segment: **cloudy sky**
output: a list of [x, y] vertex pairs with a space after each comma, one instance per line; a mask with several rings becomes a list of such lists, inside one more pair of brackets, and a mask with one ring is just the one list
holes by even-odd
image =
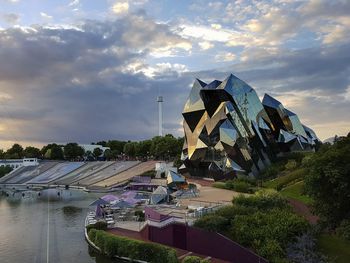
[[350, 0], [336, 1], [320, 0], [300, 1], [284, 0], [258, 1], [122, 0], [0, 0], [0, 148], [6, 148], [15, 141], [25, 145], [75, 141], [85, 143], [106, 139], [127, 139], [136, 140], [150, 138], [157, 134], [157, 110], [156, 95], [164, 96], [164, 131], [181, 137], [181, 112], [195, 77], [205, 80], [223, 79], [231, 72], [255, 88], [261, 98], [265, 92], [277, 97], [287, 107], [298, 114], [303, 122], [315, 130], [321, 139], [347, 133], [350, 129]]

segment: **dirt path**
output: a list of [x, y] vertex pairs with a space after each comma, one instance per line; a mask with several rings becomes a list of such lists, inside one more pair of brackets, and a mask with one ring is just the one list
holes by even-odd
[[316, 224], [319, 219], [319, 217], [312, 214], [309, 207], [303, 203], [297, 200], [290, 198], [288, 198], [288, 200], [291, 206], [292, 206], [295, 213], [302, 216], [312, 224]]

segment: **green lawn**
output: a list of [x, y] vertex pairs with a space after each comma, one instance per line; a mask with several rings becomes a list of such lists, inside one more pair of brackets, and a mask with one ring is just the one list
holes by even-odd
[[211, 185], [214, 187], [222, 189], [226, 189], [226, 185], [225, 182], [215, 182]]
[[300, 201], [307, 205], [310, 205], [312, 202], [312, 198], [309, 197], [309, 196], [301, 194], [303, 193], [304, 182], [302, 181], [286, 187], [284, 188], [280, 191], [281, 195], [288, 198], [292, 198]]
[[345, 240], [337, 236], [334, 235], [322, 234], [318, 240], [318, 246], [321, 252], [325, 254], [327, 256], [334, 260], [335, 263], [349, 263], [350, 261], [350, 241]]
[[305, 176], [306, 171], [304, 168], [300, 168], [292, 171], [285, 171], [284, 170], [283, 175], [271, 180], [263, 182], [263, 186], [267, 188], [281, 189], [289, 184], [299, 180], [302, 180]]

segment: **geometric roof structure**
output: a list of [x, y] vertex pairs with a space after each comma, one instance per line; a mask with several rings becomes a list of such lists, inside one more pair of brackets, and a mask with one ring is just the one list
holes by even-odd
[[150, 199], [150, 203], [153, 204], [157, 204], [167, 199], [169, 195], [168, 191], [165, 187], [161, 186], [157, 186], [159, 187], [155, 190], [153, 192], [151, 195]]
[[185, 104], [183, 112], [183, 124], [185, 139], [181, 157], [185, 166], [179, 168], [181, 173], [187, 172], [193, 176], [210, 177], [216, 179], [231, 178], [239, 173], [256, 175], [267, 166], [279, 151], [304, 150], [310, 150], [317, 139], [315, 133], [310, 129], [302, 125], [297, 115], [284, 107], [279, 101], [266, 93], [262, 103], [254, 89], [242, 80], [231, 74], [223, 81], [215, 80], [207, 84], [197, 78], [194, 82], [190, 94]]
[[168, 170], [167, 177], [167, 185], [171, 184], [172, 183], [186, 183], [186, 179], [182, 175], [178, 174], [175, 172], [171, 170]]

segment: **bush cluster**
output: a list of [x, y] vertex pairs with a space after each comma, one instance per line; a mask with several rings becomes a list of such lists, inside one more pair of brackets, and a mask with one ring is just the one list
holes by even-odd
[[210, 261], [205, 259], [201, 259], [200, 257], [194, 256], [187, 256], [183, 259], [182, 263], [210, 263]]
[[284, 209], [289, 209], [289, 206], [286, 199], [284, 198], [279, 194], [275, 191], [259, 190], [255, 195], [248, 197], [241, 195], [233, 199], [233, 203], [239, 206], [257, 208], [258, 210], [262, 210], [265, 211], [269, 209], [277, 208]]
[[253, 179], [246, 177], [240, 177], [242, 178], [237, 178], [223, 182], [217, 182], [212, 185], [215, 187], [230, 190], [243, 193], [253, 193], [257, 184], [255, 179]]
[[336, 231], [337, 235], [338, 235], [343, 238], [349, 240], [350, 240], [350, 221], [348, 218], [346, 221], [346, 219], [341, 222], [339, 227], [337, 227]]
[[307, 170], [305, 168], [301, 168], [289, 173], [289, 174], [280, 178], [278, 178], [278, 181], [276, 185], [275, 189], [279, 191], [280, 190], [287, 186], [296, 182], [303, 179], [306, 175], [307, 174]]
[[94, 224], [90, 224], [86, 226], [87, 232], [89, 233], [91, 229], [102, 230], [107, 230], [107, 223], [103, 221], [99, 221]]
[[282, 197], [279, 193], [274, 190], [261, 190], [253, 195], [248, 197], [241, 195], [233, 200], [233, 205], [223, 207], [217, 210], [215, 213], [204, 216], [196, 221], [194, 226], [208, 230], [218, 232], [239, 243], [254, 250], [260, 255], [266, 258], [271, 262], [285, 262], [287, 244], [294, 240], [298, 236], [307, 231], [309, 226], [306, 220], [293, 213], [285, 198]]
[[[290, 171], [291, 170], [295, 169], [300, 166], [304, 166], [304, 162], [303, 160], [309, 158], [307, 157], [311, 154], [306, 153], [297, 152], [293, 153], [289, 153], [277, 158], [272, 164], [261, 173], [262, 178], [265, 179], [271, 179], [275, 178], [286, 170]], [[306, 164], [306, 160], [305, 161]]]
[[314, 154], [308, 164], [308, 174], [304, 179], [306, 193], [314, 199], [313, 207], [316, 214], [320, 217], [320, 221], [324, 223], [327, 228], [334, 229], [339, 226], [342, 221], [350, 218], [350, 197], [349, 193], [350, 183], [350, 132], [345, 138], [337, 139], [333, 145], [323, 144], [319, 151]]
[[117, 256], [122, 257], [126, 257], [137, 260], [141, 260], [154, 263], [160, 263], [165, 262], [174, 263], [178, 263], [178, 261], [175, 250], [171, 248], [158, 244], [153, 243], [149, 243], [118, 236], [113, 235], [101, 230], [91, 229], [88, 234], [90, 240], [97, 246], [101, 249], [101, 252], [111, 257]]

